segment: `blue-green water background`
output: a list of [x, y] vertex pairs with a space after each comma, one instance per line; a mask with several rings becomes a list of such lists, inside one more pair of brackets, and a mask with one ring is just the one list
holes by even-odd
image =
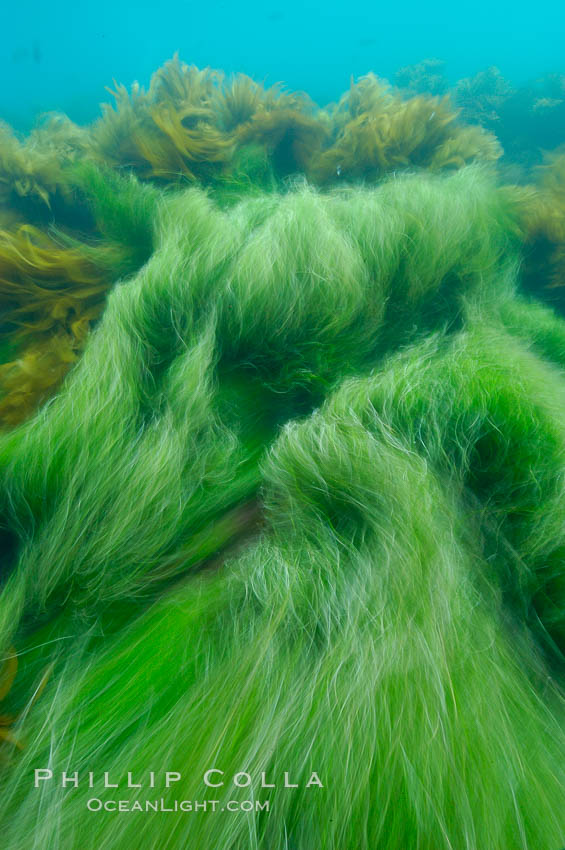
[[178, 50], [181, 59], [193, 65], [218, 67], [227, 72], [242, 71], [269, 84], [282, 80], [290, 89], [306, 90], [320, 105], [337, 98], [348, 86], [350, 78], [372, 71], [391, 80], [398, 68], [432, 56], [446, 60], [448, 77], [453, 81], [494, 65], [516, 86], [547, 72], [565, 73], [565, 2], [548, 1], [526, 4], [480, 0], [472, 2], [396, 3], [305, 0], [236, 3], [231, 0], [173, 2], [104, 0], [80, 2], [36, 0], [32, 3], [2, 4], [3, 37], [0, 42], [0, 118], [26, 130], [38, 113], [51, 110], [64, 111], [79, 123], [91, 120], [98, 114], [100, 102], [112, 100], [105, 89], [114, 79], [129, 86], [135, 79], [146, 86], [152, 72]]

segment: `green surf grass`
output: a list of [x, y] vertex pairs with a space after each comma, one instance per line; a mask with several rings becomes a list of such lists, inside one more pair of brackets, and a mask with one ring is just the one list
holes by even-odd
[[[133, 216], [153, 249], [138, 272], [113, 288], [103, 317], [58, 396], [0, 441], [2, 527], [16, 540], [0, 603], [1, 647], [17, 646], [21, 667], [7, 703], [29, 706], [14, 729], [25, 748], [11, 754], [0, 776], [3, 837], [9, 848], [261, 850], [549, 850], [563, 845], [565, 583], [563, 565], [565, 422], [565, 324], [548, 310], [517, 295], [519, 259], [513, 206], [481, 169], [465, 169], [448, 178], [416, 176], [323, 195], [302, 184], [284, 193], [212, 196], [199, 189], [149, 197]], [[270, 813], [92, 814], [85, 805], [91, 797], [139, 799], [270, 799]], [[62, 788], [53, 781], [33, 789], [33, 768], [117, 776], [175, 769], [183, 778], [171, 790]], [[211, 767], [225, 771], [225, 789], [205, 789], [201, 777]], [[101, 216], [112, 226], [112, 191], [99, 184]], [[252, 790], [228, 784], [240, 770], [253, 775]], [[47, 669], [50, 677], [37, 701], [28, 702]], [[325, 787], [305, 787], [314, 770]], [[262, 771], [277, 788], [260, 790]], [[298, 789], [283, 788], [285, 770]]]

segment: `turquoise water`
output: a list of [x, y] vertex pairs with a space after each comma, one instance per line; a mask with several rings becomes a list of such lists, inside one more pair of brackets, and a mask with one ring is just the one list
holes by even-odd
[[90, 121], [98, 112], [100, 102], [111, 99], [105, 89], [114, 79], [129, 86], [135, 80], [147, 85], [152, 72], [177, 51], [183, 62], [243, 72], [268, 83], [283, 81], [292, 89], [305, 89], [320, 105], [337, 98], [348, 86], [350, 78], [372, 71], [391, 80], [398, 68], [431, 57], [443, 58], [450, 81], [471, 75], [493, 64], [516, 86], [547, 72], [565, 73], [565, 4], [553, 1], [524, 5], [483, 0], [473, 3], [363, 3], [312, 2], [236, 3], [229, 0], [210, 2], [101, 2], [82, 4], [65, 0], [49, 4], [38, 0], [30, 4], [11, 5], [3, 11], [4, 37], [0, 50], [0, 67], [3, 84], [0, 96], [0, 118], [24, 130], [40, 111], [63, 110], [78, 122]]

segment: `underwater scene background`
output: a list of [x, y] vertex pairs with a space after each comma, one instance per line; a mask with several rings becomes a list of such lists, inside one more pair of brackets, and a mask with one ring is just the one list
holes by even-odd
[[[2, 846], [14, 850], [563, 850], [565, 840], [565, 11], [556, 3], [525, 9], [507, 4], [410, 6], [113, 4], [6, 9], [0, 65], [7, 82], [0, 96], [0, 810]], [[205, 784], [211, 768], [224, 785]]]
[[203, 3], [175, 0], [160, 6], [150, 1], [75, 3], [64, 0], [48, 4], [35, 1], [27, 5], [7, 4], [2, 16], [6, 37], [0, 47], [0, 72], [5, 84], [0, 95], [0, 116], [19, 129], [29, 129], [40, 112], [62, 111], [79, 124], [94, 120], [101, 102], [108, 99], [104, 88], [114, 80], [129, 87], [136, 80], [146, 88], [153, 72], [177, 52], [182, 60], [201, 68], [209, 66], [230, 73], [242, 72], [269, 86], [281, 81], [291, 90], [305, 90], [320, 107], [337, 100], [353, 78], [372, 72], [394, 83], [398, 70], [431, 57], [444, 61], [449, 87], [495, 65], [511, 86], [518, 88], [548, 74], [564, 74], [563, 39], [565, 16], [562, 2], [547, 0], [531, 5], [504, 0], [451, 3], [439, 0], [431, 4], [409, 2], [404, 4], [360, 2], [346, 4], [316, 0], [264, 3], [254, 0], [240, 4], [225, 0]]

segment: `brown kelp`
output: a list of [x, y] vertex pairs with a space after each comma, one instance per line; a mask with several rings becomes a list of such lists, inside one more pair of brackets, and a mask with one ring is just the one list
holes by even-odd
[[536, 80], [518, 87], [511, 85], [495, 66], [478, 73], [473, 77], [459, 80], [453, 88], [453, 101], [460, 108], [462, 117], [466, 122], [479, 124], [497, 135], [505, 152], [505, 165], [523, 173], [522, 179], [528, 179], [533, 169], [542, 162], [544, 152], [555, 148], [564, 143], [565, 111], [565, 74], [547, 74]]
[[427, 58], [418, 63], [400, 68], [394, 75], [394, 83], [403, 93], [410, 96], [421, 95], [445, 95], [448, 91], [449, 85], [446, 73], [446, 62], [436, 58]]
[[0, 301], [2, 305], [0, 341], [9, 340], [14, 350], [14, 359], [0, 365], [0, 422], [5, 425], [21, 421], [60, 381], [84, 344], [90, 324], [101, 312], [108, 281], [98, 268], [76, 250], [64, 248], [38, 229], [27, 224], [14, 231], [0, 231]]
[[565, 152], [559, 149], [546, 157], [545, 164], [536, 170], [537, 183], [528, 185], [509, 187], [504, 190], [513, 195], [520, 219], [525, 251], [523, 282], [525, 288], [553, 304], [561, 311], [565, 311]]
[[0, 208], [25, 209], [28, 215], [31, 211], [44, 217], [55, 201], [68, 201], [71, 188], [65, 176], [64, 167], [67, 160], [74, 158], [79, 151], [83, 150], [84, 132], [63, 117], [53, 116], [35, 130], [24, 140], [19, 139], [7, 125], [0, 123]]
[[0, 424], [5, 427], [21, 421], [54, 391], [83, 348], [89, 329], [102, 312], [107, 291], [112, 283], [138, 269], [152, 252], [152, 218], [156, 197], [149, 188], [140, 186], [134, 179], [104, 174], [89, 164], [67, 171], [67, 184], [73, 187], [75, 208], [90, 225], [89, 239], [79, 238], [66, 230], [45, 231], [26, 223], [0, 231], [0, 350], [3, 354], [0, 369]]
[[137, 83], [129, 94], [124, 86], [117, 86], [113, 94], [116, 102], [115, 109], [105, 105], [103, 116], [92, 128], [91, 139], [92, 150], [96, 157], [108, 164], [128, 167], [141, 176], [158, 178], [172, 182], [184, 178], [194, 180], [213, 172], [230, 159], [233, 143], [228, 134], [217, 129], [212, 102], [221, 75], [208, 69], [201, 70], [183, 63], [176, 57], [153, 75], [147, 93]]
[[325, 184], [339, 178], [372, 180], [391, 170], [408, 167], [459, 167], [476, 159], [493, 160], [501, 154], [494, 138], [478, 128], [464, 128], [457, 123], [457, 115], [445, 98], [414, 97], [407, 100], [393, 93], [371, 73], [357, 82], [332, 110], [321, 110], [302, 93], [287, 93], [278, 85], [266, 88], [243, 74], [226, 80], [220, 72], [185, 65], [176, 56], [155, 74], [146, 93], [137, 83], [129, 94], [122, 85], [115, 89], [116, 108], [104, 107], [104, 115], [91, 130], [92, 154], [110, 165], [131, 167], [139, 176], [173, 182], [183, 179], [212, 182], [228, 172], [235, 151], [242, 145], [262, 145], [272, 158], [274, 170], [281, 178], [300, 171]]
[[313, 176], [322, 183], [333, 182], [338, 177], [373, 180], [388, 172], [409, 167], [439, 169], [447, 167], [459, 167], [478, 159], [492, 161], [497, 159], [501, 151], [496, 139], [479, 127], [462, 127], [457, 124], [457, 115], [446, 98], [417, 96], [405, 100], [396, 95], [372, 74], [351, 85], [351, 91], [344, 95], [331, 115], [337, 134], [334, 144], [322, 153], [313, 167]]

